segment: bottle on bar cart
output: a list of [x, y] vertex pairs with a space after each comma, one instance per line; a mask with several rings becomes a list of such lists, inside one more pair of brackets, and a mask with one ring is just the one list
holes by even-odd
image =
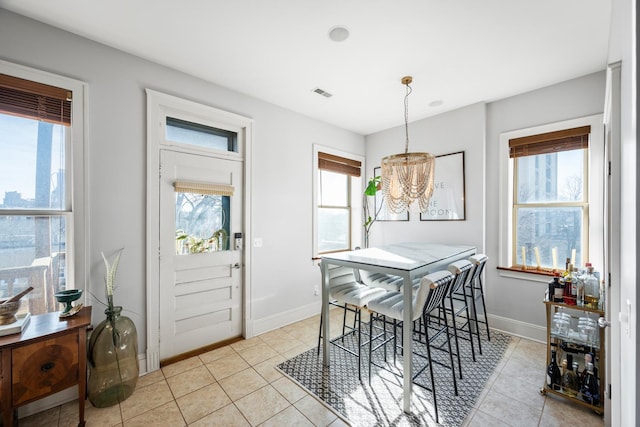
[[576, 267], [574, 267], [572, 273], [572, 294], [576, 299], [576, 306], [584, 306], [584, 284], [582, 276]]
[[561, 387], [561, 375], [559, 367], [556, 360], [556, 351], [552, 349], [551, 354], [551, 361], [547, 369], [547, 387], [553, 390], [559, 391]]
[[[572, 279], [572, 275], [570, 273], [565, 275], [564, 280], [563, 298], [563, 302], [568, 305], [576, 305], [576, 293], [573, 292], [574, 287]], [[572, 270], [573, 268], [571, 264], [569, 264], [569, 269]]]
[[563, 302], [564, 296], [564, 287], [562, 283], [560, 281], [560, 275], [558, 272], [554, 273], [554, 277], [552, 282], [553, 284], [553, 292], [551, 301], [556, 302]]
[[598, 382], [596, 377], [594, 373], [593, 363], [589, 362], [587, 365], [587, 372], [584, 378], [582, 384], [580, 391], [582, 395], [583, 400], [593, 405], [599, 405], [599, 391]]
[[564, 372], [561, 383], [562, 387], [562, 391], [566, 394], [572, 397], [576, 397], [580, 388], [580, 384], [577, 377], [575, 370], [577, 369], [577, 362], [573, 362], [573, 354], [567, 354], [567, 367]]
[[588, 307], [597, 309], [600, 296], [600, 284], [598, 279], [594, 273], [594, 269], [591, 264], [592, 263], [587, 263], [587, 273], [584, 280], [584, 305]]

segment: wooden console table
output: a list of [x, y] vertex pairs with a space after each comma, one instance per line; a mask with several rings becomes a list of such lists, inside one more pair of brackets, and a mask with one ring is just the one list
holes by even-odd
[[21, 406], [78, 384], [79, 418], [78, 427], [85, 426], [84, 407], [86, 391], [86, 346], [87, 328], [91, 321], [91, 307], [85, 307], [77, 314], [69, 318], [59, 319], [59, 312], [31, 316], [29, 324], [22, 333], [0, 337], [0, 392], [1, 410], [3, 414], [3, 426], [9, 427], [14, 425], [14, 409]]

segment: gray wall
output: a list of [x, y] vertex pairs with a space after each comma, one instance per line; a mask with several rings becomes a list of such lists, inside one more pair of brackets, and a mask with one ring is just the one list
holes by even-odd
[[[280, 315], [308, 305], [319, 308], [319, 297], [312, 292], [320, 280], [318, 268], [311, 261], [312, 251], [311, 192], [312, 144], [317, 143], [364, 155], [364, 137], [317, 121], [301, 115], [127, 54], [72, 34], [0, 9], [0, 59], [88, 82], [89, 86], [88, 108], [87, 175], [89, 199], [90, 239], [88, 249], [89, 274], [87, 288], [102, 298], [104, 269], [100, 252], [110, 253], [121, 247], [126, 247], [118, 271], [115, 300], [137, 324], [141, 355], [146, 349], [145, 207], [146, 203], [146, 101], [144, 89], [149, 88], [199, 102], [254, 119], [252, 225], [254, 236], [263, 237], [264, 247], [253, 250], [252, 267], [253, 311], [250, 315], [254, 324]], [[101, 307], [94, 302], [94, 322], [104, 317]], [[288, 274], [283, 275], [284, 262]]]

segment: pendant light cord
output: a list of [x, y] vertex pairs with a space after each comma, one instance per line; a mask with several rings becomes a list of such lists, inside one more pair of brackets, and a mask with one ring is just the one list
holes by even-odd
[[405, 147], [405, 154], [409, 153], [408, 152], [409, 141], [408, 130], [408, 98], [411, 92], [412, 92], [412, 88], [410, 87], [409, 83], [406, 83], [406, 94], [404, 100], [404, 108], [405, 130], [405, 134], [406, 138]]

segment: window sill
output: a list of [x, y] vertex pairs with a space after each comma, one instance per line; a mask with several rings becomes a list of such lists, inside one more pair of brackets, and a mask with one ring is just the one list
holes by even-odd
[[[549, 278], [554, 276], [554, 270], [550, 269], [545, 268], [529, 267], [523, 268], [523, 266], [502, 267], [498, 266], [500, 276], [531, 281], [542, 282], [547, 283]], [[560, 270], [555, 270], [557, 272]]]

